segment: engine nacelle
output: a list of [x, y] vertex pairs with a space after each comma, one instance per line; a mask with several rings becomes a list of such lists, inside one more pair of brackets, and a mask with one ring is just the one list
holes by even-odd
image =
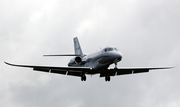
[[82, 61], [81, 57], [77, 56], [75, 59], [76, 64], [77, 63], [80, 63]]

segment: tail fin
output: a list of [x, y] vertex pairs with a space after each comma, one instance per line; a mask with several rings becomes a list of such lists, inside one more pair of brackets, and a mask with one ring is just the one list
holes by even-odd
[[82, 53], [81, 46], [80, 45], [77, 37], [76, 37], [72, 40], [74, 40], [74, 45], [75, 55], [78, 55], [83, 56], [83, 51]]

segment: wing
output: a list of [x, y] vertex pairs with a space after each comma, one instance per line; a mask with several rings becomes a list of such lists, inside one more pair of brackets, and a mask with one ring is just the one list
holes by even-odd
[[[164, 69], [168, 69], [176, 67], [174, 66], [172, 67], [150, 67], [144, 68], [146, 67], [142, 67], [138, 68], [140, 67], [132, 68], [122, 68], [112, 69], [108, 69], [110, 76], [125, 75], [129, 74], [144, 73], [149, 72], [149, 70], [153, 70]], [[100, 77], [105, 77], [107, 74], [107, 72], [104, 72], [100, 74]]]
[[21, 65], [13, 64], [5, 62], [3, 63], [5, 63], [12, 66], [24, 67], [33, 68], [33, 70], [38, 71], [46, 72], [53, 73], [61, 74], [75, 76], [81, 76], [82, 72], [87, 72], [91, 70], [93, 70], [93, 68], [87, 67], [60, 67], [46, 66], [39, 66], [25, 65]]

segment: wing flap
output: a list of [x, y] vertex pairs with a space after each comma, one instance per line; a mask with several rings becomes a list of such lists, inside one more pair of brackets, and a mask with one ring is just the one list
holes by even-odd
[[118, 69], [117, 71], [117, 75], [121, 75], [132, 74], [132, 69]]
[[32, 69], [36, 71], [49, 72], [50, 69], [44, 68], [39, 68], [36, 67]]
[[135, 69], [137, 70], [133, 70], [133, 74], [138, 73], [144, 73], [149, 72], [149, 69]]
[[82, 75], [81, 71], [77, 72], [78, 71], [68, 71], [67, 75], [74, 76], [75, 76], [81, 77], [81, 73]]
[[50, 73], [62, 74], [66, 75], [67, 71], [65, 70], [61, 70], [54, 69], [50, 70]]
[[53, 69], [43, 68], [39, 68], [35, 67], [34, 69], [33, 67], [33, 70], [38, 71], [47, 72], [51, 73], [62, 74], [66, 75], [67, 70], [66, 72], [66, 70], [61, 70]]

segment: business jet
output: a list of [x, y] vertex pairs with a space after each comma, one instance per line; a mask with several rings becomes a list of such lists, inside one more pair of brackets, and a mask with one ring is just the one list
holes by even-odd
[[[128, 74], [145, 73], [150, 71], [148, 70], [165, 69], [169, 69], [174, 67], [146, 67], [124, 68], [125, 67], [118, 68], [116, 64], [122, 60], [122, 55], [120, 51], [118, 51], [118, 49], [114, 47], [110, 47], [110, 46], [104, 48], [99, 51], [88, 55], [84, 55], [82, 51], [77, 37], [76, 36], [73, 40], [74, 42], [74, 46], [75, 54], [69, 54], [51, 55], [43, 55], [46, 56], [74, 56], [74, 58], [72, 58], [68, 64], [68, 67], [64, 67], [46, 66], [42, 66], [24, 65], [12, 64], [7, 62], [3, 62], [5, 63], [12, 66], [24, 67], [33, 68], [33, 70], [38, 71], [53, 73], [62, 74], [72, 76], [76, 76], [81, 78], [81, 81], [86, 81], [86, 75], [89, 75], [100, 74], [100, 77], [105, 77], [105, 81], [110, 81], [110, 77], [113, 76], [115, 76]], [[113, 68], [109, 68], [109, 67], [111, 64], [115, 64], [115, 67]]]

